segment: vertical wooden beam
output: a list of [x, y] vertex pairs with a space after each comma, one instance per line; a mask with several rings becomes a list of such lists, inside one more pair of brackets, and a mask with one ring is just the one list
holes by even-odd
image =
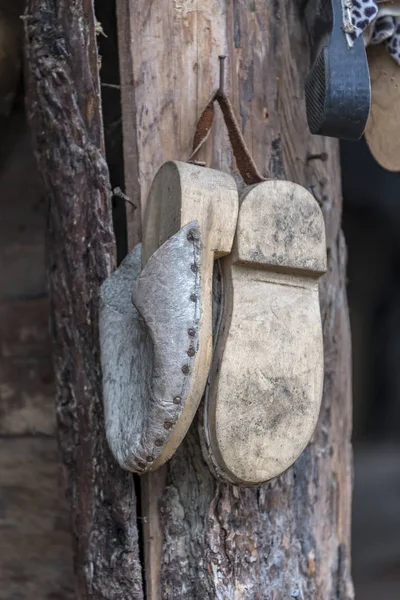
[[[192, 139], [198, 115], [218, 82], [218, 55], [227, 53], [227, 44], [225, 36], [225, 6], [218, 7], [213, 1], [202, 2], [202, 11], [197, 10], [193, 2], [153, 2], [149, 4], [117, 0], [117, 11], [119, 38], [121, 89], [125, 167], [125, 191], [138, 207], [137, 211], [127, 210], [129, 247], [133, 247], [140, 239], [142, 222], [148, 194], [154, 174], [166, 159], [186, 160], [190, 156]], [[167, 467], [163, 466], [160, 470], [142, 477], [142, 509], [145, 556], [145, 570], [147, 597], [153, 599], [159, 597], [163, 537], [159, 511], [159, 502], [166, 485]], [[231, 150], [226, 146], [226, 157], [220, 156], [219, 160], [229, 171], [231, 164]], [[226, 138], [221, 119], [216, 118], [215, 135], [222, 135]], [[202, 158], [212, 160], [210, 145]], [[217, 25], [211, 29], [211, 20]], [[147, 139], [150, 143], [147, 151]]]
[[[224, 4], [212, 0], [190, 1], [174, 0], [167, 3], [157, 0], [153, 2], [117, 0], [117, 9], [120, 45], [120, 60], [122, 95], [125, 160], [127, 194], [140, 203], [142, 219], [149, 190], [154, 174], [167, 158], [185, 160], [189, 157], [196, 119], [218, 82], [218, 55], [227, 52], [226, 25], [226, 10]], [[139, 226], [137, 222], [139, 215], [136, 211], [134, 217], [129, 212], [131, 233], [130, 244], [135, 243], [138, 236]], [[227, 169], [231, 168], [230, 151], [225, 150], [226, 156], [219, 156], [218, 160]], [[221, 135], [221, 124], [218, 120], [215, 136]]]
[[[307, 129], [303, 93], [308, 63], [308, 46], [297, 4], [291, 0], [225, 0], [218, 2], [214, 0], [118, 0], [120, 37], [130, 43], [121, 46], [122, 88], [123, 104], [131, 103], [124, 117], [124, 142], [127, 148], [127, 168], [138, 177], [130, 180], [128, 194], [139, 199], [143, 210], [153, 176], [164, 161], [171, 159], [187, 159], [198, 114], [218, 82], [218, 54], [228, 54], [226, 88], [231, 97], [246, 140], [264, 176], [286, 178], [310, 188], [321, 205], [326, 222], [329, 271], [321, 286], [321, 304], [324, 326], [325, 354], [325, 392], [319, 424], [311, 444], [294, 466], [281, 477], [257, 489], [243, 489], [215, 482], [203, 462], [195, 423], [178, 452], [165, 468], [165, 474], [151, 474], [148, 500], [149, 518], [162, 540], [162, 548], [150, 563], [148, 598], [231, 598], [249, 600], [256, 598], [301, 598], [349, 600], [353, 597], [350, 569], [351, 430], [350, 343], [345, 287], [345, 247], [340, 229], [341, 203], [338, 145], [334, 140], [311, 137]], [[235, 171], [227, 138], [219, 119], [206, 148], [207, 163], [216, 168]], [[140, 224], [137, 213], [131, 221], [131, 242], [137, 241]], [[308, 154], [328, 153], [327, 161], [307, 161]], [[160, 498], [155, 497], [154, 488], [162, 490]]]
[[141, 221], [141, 205], [142, 201], [139, 183], [140, 179], [138, 153], [138, 126], [135, 115], [136, 99], [136, 94], [134, 80], [134, 40], [130, 24], [134, 21], [136, 8], [132, 3], [116, 0], [116, 6], [118, 29], [118, 41], [121, 95], [121, 103], [123, 126], [123, 148], [125, 183], [125, 192], [135, 207], [130, 204], [126, 207], [127, 217], [130, 224], [128, 232], [128, 243], [130, 248], [134, 247], [141, 239], [142, 226]]

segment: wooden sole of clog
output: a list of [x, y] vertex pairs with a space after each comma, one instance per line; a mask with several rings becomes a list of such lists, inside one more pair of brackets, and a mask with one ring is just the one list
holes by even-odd
[[[155, 177], [149, 196], [144, 222], [143, 249], [143, 263], [144, 267], [156, 248], [190, 221], [197, 221], [200, 233], [201, 261], [199, 265], [189, 263], [188, 268], [194, 269], [201, 289], [196, 299], [189, 289], [186, 296], [199, 304], [199, 322], [192, 333], [193, 339], [188, 332], [186, 352], [195, 352], [193, 363], [188, 372], [189, 383], [187, 392], [182, 399], [182, 409], [153, 468], [157, 468], [173, 455], [186, 433], [195, 415], [205, 388], [212, 357], [212, 284], [214, 260], [230, 253], [236, 229], [239, 201], [236, 183], [232, 177], [222, 172], [186, 163], [170, 162], [164, 164]], [[148, 302], [151, 296], [148, 290], [141, 301]], [[169, 319], [173, 320], [175, 316], [171, 314]], [[178, 271], [176, 277], [182, 276]]]
[[310, 440], [317, 421], [321, 401], [323, 377], [323, 356], [322, 333], [317, 280], [326, 269], [325, 231], [322, 214], [315, 200], [307, 190], [293, 183], [282, 181], [268, 181], [247, 189], [242, 197], [236, 235], [232, 254], [221, 261], [224, 278], [224, 304], [220, 330], [208, 384], [201, 430], [205, 456], [217, 476], [232, 483], [246, 485], [257, 485], [281, 474], [295, 461]]

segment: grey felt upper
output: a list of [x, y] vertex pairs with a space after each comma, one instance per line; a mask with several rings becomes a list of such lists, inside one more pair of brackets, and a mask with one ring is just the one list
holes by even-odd
[[[197, 220], [185, 226], [158, 248], [141, 271], [141, 244], [135, 247], [116, 270], [102, 285], [99, 323], [106, 432], [110, 447], [116, 459], [123, 468], [139, 473], [149, 470], [164, 448], [185, 405], [190, 386], [190, 378], [197, 349], [201, 304], [201, 290], [199, 270], [192, 270], [193, 264], [200, 265], [202, 250]], [[187, 352], [190, 344], [194, 345], [193, 352]], [[198, 235], [187, 235], [194, 230]]]

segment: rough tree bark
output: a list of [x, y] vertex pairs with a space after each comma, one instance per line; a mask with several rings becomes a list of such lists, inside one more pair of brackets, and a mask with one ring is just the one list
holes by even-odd
[[[326, 222], [329, 271], [320, 287], [325, 343], [325, 388], [321, 418], [312, 442], [292, 469], [260, 489], [244, 489], [215, 482], [202, 458], [195, 424], [168, 467], [142, 482], [148, 497], [148, 595], [152, 598], [279, 600], [290, 597], [317, 600], [350, 600], [353, 596], [350, 574], [351, 420], [350, 391], [350, 344], [345, 291], [345, 249], [340, 229], [341, 205], [338, 147], [335, 141], [309, 136], [305, 120], [303, 87], [307, 69], [308, 49], [296, 2], [285, 0], [118, 0], [126, 157], [126, 168], [133, 176], [127, 179], [127, 193], [143, 208], [152, 178], [165, 159], [187, 159], [197, 117], [217, 83], [218, 54], [228, 54], [226, 89], [232, 99], [247, 142], [263, 175], [290, 179], [308, 187], [320, 202]], [[108, 175], [103, 153], [94, 14], [91, 0], [29, 0], [25, 23], [27, 64], [27, 101], [37, 158], [49, 199], [49, 274], [58, 394], [59, 431], [63, 460], [68, 472], [75, 541], [75, 561], [79, 598], [142, 599], [142, 586], [137, 544], [136, 509], [132, 478], [117, 468], [105, 445], [102, 418], [97, 326], [98, 286], [113, 267], [114, 243], [111, 230]], [[227, 136], [219, 119], [204, 154], [210, 165], [231, 172], [235, 171]], [[131, 243], [139, 238], [141, 228], [137, 210], [131, 217]], [[309, 157], [327, 152], [327, 160]]]
[[[303, 89], [308, 67], [308, 45], [297, 2], [290, 0], [200, 0], [196, 1], [120, 0], [118, 6], [125, 158], [125, 170], [136, 176], [126, 178], [127, 192], [143, 210], [153, 176], [162, 163], [167, 159], [185, 160], [189, 156], [196, 120], [218, 81], [218, 54], [227, 54], [226, 92], [231, 96], [247, 143], [264, 176], [290, 179], [309, 188], [320, 203], [326, 222], [329, 271], [321, 283], [321, 305], [324, 328], [325, 360], [325, 380], [323, 404], [319, 423], [311, 444], [289, 472], [259, 489], [243, 489], [215, 482], [202, 460], [195, 423], [179, 450], [165, 469], [143, 478], [146, 548], [147, 597], [212, 599], [279, 600], [289, 597], [318, 600], [350, 600], [353, 596], [350, 572], [351, 429], [350, 340], [345, 288], [345, 247], [340, 229], [341, 209], [339, 153], [337, 141], [310, 136], [306, 123]], [[202, 157], [213, 167], [236, 172], [227, 138], [220, 119]], [[130, 214], [130, 242], [133, 246], [141, 232], [139, 211]]]
[[58, 391], [57, 396], [58, 427], [62, 458], [67, 472], [69, 497], [71, 502], [77, 596], [81, 599], [142, 599], [142, 577], [138, 554], [136, 519], [136, 502], [132, 476], [119, 468], [108, 450], [104, 435], [98, 336], [98, 306], [99, 286], [114, 266], [115, 247], [112, 229], [108, 172], [103, 151], [102, 121], [99, 97], [99, 81], [94, 12], [92, 0], [28, 0], [25, 19], [27, 106], [37, 160], [49, 202], [48, 229], [48, 272], [55, 368]]

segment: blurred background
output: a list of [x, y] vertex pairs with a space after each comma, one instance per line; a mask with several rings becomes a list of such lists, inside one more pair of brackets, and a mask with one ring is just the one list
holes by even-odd
[[[70, 600], [74, 598], [67, 506], [63, 493], [63, 474], [59, 467], [55, 434], [54, 389], [48, 328], [49, 305], [46, 290], [45, 263], [45, 204], [35, 167], [25, 115], [21, 75], [20, 26], [18, 11], [6, 10], [11, 4], [0, 0], [0, 293], [0, 600]], [[353, 574], [357, 600], [400, 600], [400, 174], [386, 172], [374, 161], [365, 143], [341, 143], [344, 204], [343, 222], [348, 248], [348, 290], [353, 348], [354, 428]], [[114, 16], [114, 2], [97, 1], [98, 20], [107, 24], [107, 37], [99, 36], [102, 59], [102, 87], [107, 151], [113, 187], [121, 186], [123, 180], [120, 106]], [[123, 201], [117, 197], [112, 201], [115, 225], [121, 235], [125, 226]]]
[[353, 573], [357, 599], [362, 600], [398, 600], [400, 596], [400, 173], [391, 173], [378, 166], [363, 139], [358, 143], [341, 142], [341, 151], [343, 191], [343, 224], [348, 250], [348, 296], [352, 334], [353, 378], [353, 434], [355, 483], [353, 501]]

